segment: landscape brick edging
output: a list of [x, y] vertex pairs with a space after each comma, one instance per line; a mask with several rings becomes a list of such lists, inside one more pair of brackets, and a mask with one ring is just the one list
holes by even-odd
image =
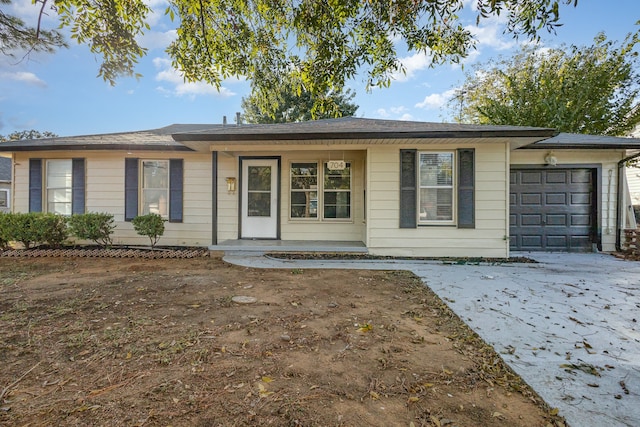
[[116, 248], [106, 249], [36, 249], [25, 250], [10, 250], [0, 251], [0, 257], [30, 258], [43, 257], [69, 257], [92, 258], [133, 258], [156, 259], [182, 259], [204, 257], [209, 257], [209, 252], [207, 248], [169, 250], [163, 249], [151, 250], [126, 248], [120, 249]]

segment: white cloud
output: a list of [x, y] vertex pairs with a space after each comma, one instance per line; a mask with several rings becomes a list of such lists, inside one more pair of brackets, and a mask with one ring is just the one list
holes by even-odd
[[496, 50], [507, 50], [513, 48], [516, 44], [516, 42], [512, 36], [504, 34], [504, 24], [498, 19], [490, 18], [481, 22], [485, 25], [475, 26], [477, 25], [470, 25], [466, 27], [478, 42], [477, 46], [479, 50], [484, 46], [490, 47]]
[[376, 114], [380, 117], [386, 118], [389, 117], [389, 113], [383, 108], [378, 108], [380, 109], [376, 110]]
[[398, 59], [404, 68], [406, 72], [397, 72], [392, 75], [392, 79], [399, 82], [407, 81], [413, 78], [416, 73], [429, 67], [432, 61], [432, 59], [430, 55], [423, 53], [416, 53], [412, 55]]
[[426, 96], [422, 102], [415, 104], [415, 108], [438, 109], [443, 107], [455, 94], [458, 89], [450, 89], [442, 93], [437, 94], [433, 94]]
[[183, 76], [175, 69], [171, 66], [171, 61], [165, 58], [153, 58], [153, 65], [159, 70], [155, 78], [157, 81], [166, 83], [171, 86], [170, 90], [163, 86], [159, 86], [157, 90], [168, 95], [180, 97], [184, 96], [193, 97], [200, 95], [210, 95], [220, 97], [230, 97], [236, 94], [222, 85], [219, 90], [216, 87], [203, 82], [197, 82], [191, 83], [185, 82]]
[[149, 31], [140, 37], [139, 43], [144, 47], [150, 49], [164, 49], [168, 47], [170, 43], [174, 41], [177, 37], [177, 30], [170, 30], [165, 32], [153, 31]]
[[463, 5], [463, 8], [469, 8], [474, 11], [477, 11], [477, 1], [475, 0], [464, 0], [462, 1]]
[[0, 73], [1, 78], [20, 82], [28, 85], [41, 87], [46, 89], [47, 83], [39, 78], [33, 72], [6, 72]]
[[[41, 7], [40, 3], [35, 4], [33, 0], [15, 0], [10, 2], [9, 7], [11, 8], [9, 13], [18, 17], [29, 25], [37, 25]], [[52, 9], [53, 5], [48, 8], [44, 8], [41, 22], [50, 24], [58, 21], [58, 16], [56, 11]]]
[[379, 108], [376, 112], [377, 116], [383, 118], [393, 118], [397, 120], [412, 120], [413, 118], [408, 112], [408, 108], [404, 106], [398, 106], [396, 107], [391, 107], [387, 109], [385, 108]]
[[151, 27], [159, 23], [163, 19], [165, 15], [164, 13], [169, 3], [165, 0], [145, 0], [145, 2], [153, 11], [147, 16], [147, 21]]

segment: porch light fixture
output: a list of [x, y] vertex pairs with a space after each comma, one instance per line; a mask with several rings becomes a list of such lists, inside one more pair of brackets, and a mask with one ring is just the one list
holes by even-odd
[[227, 177], [226, 179], [227, 189], [229, 194], [234, 194], [236, 190], [236, 178], [234, 177]]
[[557, 158], [554, 154], [553, 151], [550, 151], [545, 157], [544, 159], [545, 163], [549, 166], [556, 166], [557, 164]]

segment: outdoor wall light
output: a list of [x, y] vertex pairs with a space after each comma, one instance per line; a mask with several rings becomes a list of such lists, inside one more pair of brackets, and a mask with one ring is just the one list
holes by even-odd
[[236, 190], [236, 178], [234, 177], [227, 177], [226, 180], [228, 193], [230, 194], [234, 194]]
[[556, 166], [557, 164], [557, 158], [551, 150], [545, 157], [544, 160], [547, 165], [552, 166]]

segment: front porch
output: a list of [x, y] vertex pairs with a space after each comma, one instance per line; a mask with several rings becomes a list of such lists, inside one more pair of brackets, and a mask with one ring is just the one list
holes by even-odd
[[304, 252], [309, 252], [316, 253], [320, 252], [335, 253], [369, 253], [363, 242], [353, 241], [314, 241], [292, 240], [263, 240], [241, 239], [239, 240], [225, 240], [216, 245], [209, 246], [209, 251], [229, 251], [252, 252], [287, 252], [291, 253]]

